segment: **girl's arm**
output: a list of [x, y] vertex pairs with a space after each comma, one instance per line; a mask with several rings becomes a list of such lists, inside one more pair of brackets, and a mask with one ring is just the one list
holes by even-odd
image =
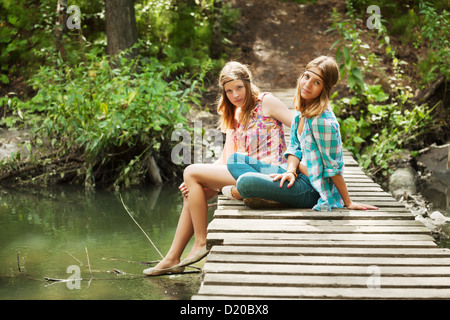
[[291, 127], [291, 123], [293, 116], [293, 111], [289, 110], [285, 104], [277, 98], [270, 94], [264, 96], [262, 103], [262, 111], [263, 115], [267, 117], [271, 117], [283, 123], [286, 127]]
[[221, 164], [225, 165], [229, 156], [234, 153], [234, 147], [233, 130], [229, 128], [226, 132], [226, 135], [225, 142], [221, 157], [213, 163], [216, 164]]
[[331, 177], [331, 179], [338, 190], [344, 202], [345, 206], [349, 209], [354, 209], [365, 210], [369, 209], [372, 210], [376, 210], [379, 208], [374, 206], [358, 203], [351, 201], [350, 196], [349, 196], [346, 184], [342, 175], [338, 174]]

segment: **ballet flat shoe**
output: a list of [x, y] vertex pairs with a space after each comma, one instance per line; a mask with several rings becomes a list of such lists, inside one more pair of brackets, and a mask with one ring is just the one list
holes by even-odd
[[210, 251], [206, 249], [206, 245], [200, 249], [198, 253], [193, 257], [189, 259], [184, 259], [178, 266], [182, 267], [190, 265], [199, 261], [203, 259], [209, 252]]
[[235, 186], [230, 185], [228, 186], [224, 186], [221, 191], [223, 195], [227, 198], [231, 200], [239, 200], [235, 198], [234, 198], [232, 194], [232, 188]]
[[165, 268], [159, 269], [154, 267], [143, 270], [144, 275], [149, 276], [156, 276], [168, 274], [176, 274], [181, 273], [183, 272], [185, 268], [181, 266], [179, 264], [169, 268]]

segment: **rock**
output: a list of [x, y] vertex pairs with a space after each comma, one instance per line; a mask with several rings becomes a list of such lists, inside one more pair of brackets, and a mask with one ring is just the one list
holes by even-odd
[[400, 168], [395, 171], [391, 176], [389, 180], [389, 188], [393, 195], [397, 197], [397, 196], [401, 196], [405, 194], [411, 195], [416, 193], [415, 172], [413, 169], [408, 167], [409, 168]]
[[446, 217], [441, 213], [438, 211], [433, 211], [429, 216], [432, 221], [431, 222], [436, 225], [442, 225], [449, 221], [450, 221], [450, 218]]
[[438, 146], [434, 144], [426, 148], [419, 151], [419, 155], [416, 161], [424, 165], [427, 171], [434, 173], [450, 173], [450, 143], [446, 143], [448, 144]]
[[426, 227], [431, 230], [436, 230], [437, 228], [437, 227], [433, 222], [432, 224], [432, 220], [419, 215], [420, 216], [416, 216], [415, 219], [417, 221], [419, 221], [425, 225], [425, 227]]

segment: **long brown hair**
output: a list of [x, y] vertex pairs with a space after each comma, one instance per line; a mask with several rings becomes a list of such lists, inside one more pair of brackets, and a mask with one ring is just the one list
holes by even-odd
[[306, 101], [301, 96], [300, 81], [304, 75], [304, 73], [297, 79], [297, 85], [296, 94], [294, 98], [294, 105], [295, 109], [301, 112], [304, 117], [309, 118], [321, 115], [328, 107], [331, 95], [331, 90], [336, 84], [339, 78], [339, 69], [334, 58], [326, 56], [320, 56], [309, 62], [306, 67], [306, 71], [312, 67], [316, 67], [322, 72], [323, 88], [321, 93], [306, 109]]
[[223, 133], [228, 129], [235, 129], [235, 114], [236, 108], [229, 100], [224, 89], [224, 85], [228, 82], [235, 80], [242, 80], [246, 91], [246, 96], [244, 106], [242, 109], [242, 114], [240, 122], [244, 124], [248, 123], [252, 115], [252, 113], [260, 91], [258, 87], [252, 83], [252, 76], [250, 70], [244, 65], [235, 61], [231, 61], [224, 66], [219, 77], [219, 85], [222, 90], [221, 94], [218, 100], [218, 106], [217, 108], [218, 112], [221, 116], [219, 123], [220, 127]]

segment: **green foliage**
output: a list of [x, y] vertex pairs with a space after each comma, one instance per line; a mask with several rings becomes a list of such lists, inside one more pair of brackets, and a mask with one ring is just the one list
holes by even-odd
[[[41, 65], [48, 63], [48, 57], [53, 54], [57, 46], [55, 42], [55, 33], [58, 18], [56, 12], [57, 0], [43, 0], [38, 2], [26, 0], [11, 1], [7, 0], [0, 0], [0, 83], [9, 83], [11, 78], [20, 76], [28, 79], [29, 75], [34, 73]], [[83, 31], [92, 42], [84, 45], [90, 46], [95, 41], [97, 41], [100, 33], [93, 28], [86, 28], [87, 24], [98, 19], [95, 14], [102, 9], [101, 2], [97, 1], [78, 0], [76, 4], [82, 8]], [[72, 30], [63, 35], [66, 56], [64, 57], [67, 62], [77, 63], [81, 60], [79, 39], [81, 34], [80, 30]], [[75, 4], [74, 1], [68, 0], [68, 5]]]
[[420, 70], [426, 75], [423, 80], [425, 84], [436, 80], [436, 70], [440, 75], [444, 76], [447, 81], [450, 80], [450, 12], [444, 9], [440, 13], [428, 2], [421, 2], [419, 5], [419, 12], [423, 20], [421, 24], [420, 30], [423, 37], [419, 39], [428, 45], [428, 54], [424, 60], [419, 65]]
[[[29, 100], [21, 102], [13, 92], [0, 98], [0, 107], [3, 113], [0, 125], [9, 128], [28, 127], [31, 131], [32, 142], [24, 144], [22, 150], [5, 160], [0, 169], [0, 176], [19, 176], [24, 182], [35, 181], [44, 182], [55, 177], [71, 182], [81, 182], [88, 188], [101, 184], [116, 187], [135, 185], [144, 182], [149, 158], [154, 157], [160, 166], [163, 162], [170, 171], [165, 177], [169, 179], [175, 178], [180, 171], [170, 170], [170, 139], [173, 129], [186, 123], [185, 116], [190, 106], [200, 105], [200, 92], [204, 81], [221, 68], [225, 55], [216, 60], [210, 59], [213, 19], [213, 0], [146, 0], [135, 2], [139, 55], [136, 60], [128, 60], [121, 54], [116, 68], [111, 66], [106, 53], [104, 1], [69, 0], [67, 5], [76, 4], [81, 10], [81, 29], [67, 30], [59, 37], [60, 28], [56, 11], [57, 0], [45, 0], [38, 2], [26, 0], [0, 0], [0, 83], [8, 84], [14, 77], [23, 77], [38, 93]], [[239, 10], [234, 9], [227, 3], [222, 8], [222, 35], [229, 35], [239, 15]]]
[[[450, 80], [450, 9], [449, 2], [445, 0], [413, 1], [403, 1], [379, 0], [376, 4], [381, 10], [381, 14], [383, 21], [382, 27], [384, 35], [394, 36], [402, 43], [406, 45], [413, 44], [416, 49], [422, 48], [426, 48], [426, 54], [419, 57], [418, 67], [422, 74], [421, 83], [424, 86], [431, 83], [443, 75], [447, 81]], [[355, 18], [367, 18], [366, 11], [367, 7], [375, 3], [369, 0], [347, 0], [347, 4]]]
[[[411, 110], [406, 109], [402, 110], [397, 102], [386, 103], [388, 98], [379, 85], [371, 86], [366, 87], [365, 93], [370, 101], [373, 101], [367, 105], [367, 112], [363, 113], [357, 121], [353, 115], [344, 119], [340, 118], [341, 130], [345, 147], [356, 155], [359, 162], [364, 169], [371, 169], [373, 173], [380, 171], [384, 176], [390, 172], [390, 165], [397, 160], [397, 156], [403, 152], [403, 148], [407, 146], [414, 146], [420, 138], [431, 130], [432, 117], [430, 115], [431, 111], [426, 104], [416, 106]], [[334, 103], [335, 109], [339, 115], [349, 105], [357, 105], [361, 102], [355, 96], [351, 99], [343, 99], [339, 100]]]
[[[420, 140], [431, 131], [432, 125], [431, 109], [425, 104], [416, 105], [410, 100], [413, 96], [411, 87], [406, 84], [404, 69], [407, 63], [397, 58], [395, 52], [390, 43], [390, 38], [384, 25], [381, 25], [376, 34], [378, 41], [379, 48], [383, 48], [386, 56], [384, 61], [391, 61], [390, 74], [384, 69], [378, 66], [382, 58], [371, 53], [372, 49], [361, 40], [362, 31], [357, 26], [356, 12], [353, 8], [352, 2], [348, 1], [348, 14], [344, 17], [335, 10], [331, 13], [332, 25], [331, 30], [340, 37], [332, 47], [336, 52], [336, 58], [340, 65], [341, 72], [347, 76], [347, 84], [354, 97], [338, 99], [335, 94], [333, 105], [340, 122], [342, 135], [345, 147], [354, 154], [363, 168], [375, 173], [386, 175], [390, 172], [390, 166], [399, 159], [399, 155], [403, 153], [405, 148], [413, 149], [421, 147]], [[375, 70], [382, 79], [376, 78], [371, 85], [363, 80], [363, 75], [371, 75]], [[382, 80], [385, 90], [381, 84]]]
[[331, 28], [327, 32], [331, 31], [336, 33], [340, 36], [339, 39], [334, 42], [330, 49], [332, 50], [336, 47], [335, 55], [337, 63], [338, 61], [341, 78], [342, 80], [347, 75], [347, 83], [351, 91], [360, 93], [364, 86], [364, 80], [360, 69], [358, 65], [359, 60], [357, 55], [360, 48], [368, 48], [367, 44], [363, 44], [360, 38], [358, 29], [352, 19], [343, 19], [342, 15], [333, 7], [332, 16], [332, 20], [333, 22]]
[[[10, 83], [12, 78], [21, 76], [28, 80], [30, 74], [34, 74], [41, 65], [47, 65], [53, 61], [50, 57], [63, 48], [63, 58], [65, 62], [74, 65], [84, 61], [86, 50], [101, 56], [106, 53], [106, 43], [104, 5], [104, 1], [69, 0], [68, 5], [74, 4], [80, 7], [81, 15], [81, 29], [66, 30], [59, 40], [57, 36], [58, 27], [57, 0], [46, 0], [40, 1], [20, 0], [16, 1], [0, 0], [0, 84]], [[182, 1], [168, 0], [143, 0], [135, 3], [138, 38], [141, 42], [140, 55], [157, 58], [159, 62], [165, 65], [182, 62], [183, 66], [179, 68], [179, 73], [186, 72], [199, 73], [208, 68], [216, 71], [222, 67], [223, 59], [213, 60], [210, 57], [213, 17], [213, 0]], [[239, 16], [239, 10], [232, 9], [231, 4], [225, 3], [222, 12], [222, 27], [224, 35], [228, 35]], [[221, 40], [226, 43], [226, 37]]]
[[[214, 13], [213, 0], [189, 1], [159, 0], [147, 0], [136, 4], [136, 18], [138, 26], [139, 38], [144, 41], [149, 45], [144, 53], [146, 55], [157, 56], [161, 62], [168, 64], [183, 61], [184, 68], [192, 72], [198, 72], [203, 68], [205, 64], [209, 64], [214, 67], [217, 63], [210, 58], [210, 51]], [[231, 4], [224, 3], [222, 11], [222, 29], [225, 34], [230, 33], [231, 27], [235, 22], [239, 15], [238, 10], [231, 8]], [[226, 43], [228, 39], [224, 38], [222, 41]], [[215, 69], [221, 68], [219, 63]]]
[[[157, 159], [168, 156], [160, 152], [161, 146], [170, 144], [170, 135], [177, 125], [186, 123], [185, 117], [189, 103], [198, 103], [199, 94], [197, 89], [201, 84], [203, 74], [192, 77], [185, 75], [168, 80], [183, 64], [173, 64], [170, 68], [166, 68], [153, 58], [142, 58], [128, 61], [123, 54], [120, 58], [120, 68], [112, 69], [106, 57], [101, 58], [87, 54], [87, 62], [74, 67], [66, 66], [60, 56], [55, 57], [55, 67], [42, 66], [37, 74], [32, 76], [31, 83], [36, 89], [40, 89], [37, 95], [30, 100], [15, 107], [23, 112], [24, 124], [31, 127], [32, 149], [37, 151], [28, 157], [28, 163], [34, 159], [38, 164], [49, 162], [56, 158], [78, 157], [83, 165], [76, 168], [76, 177], [83, 177], [85, 186], [90, 188], [98, 182], [107, 183], [116, 187], [140, 184], [145, 178], [147, 157], [154, 155]], [[56, 150], [51, 158], [35, 156], [46, 149]], [[64, 176], [67, 172], [67, 167], [57, 167], [51, 174]], [[22, 159], [16, 157], [17, 162]]]

